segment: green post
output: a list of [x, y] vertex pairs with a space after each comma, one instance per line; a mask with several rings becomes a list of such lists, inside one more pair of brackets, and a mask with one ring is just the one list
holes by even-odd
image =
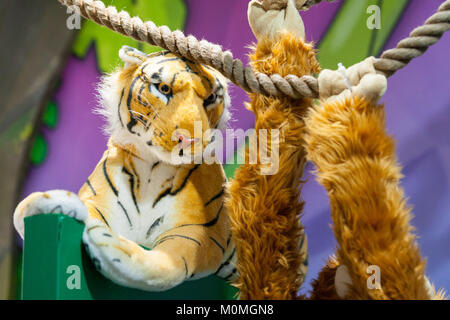
[[25, 230], [26, 238], [24, 243], [22, 299], [27, 300], [33, 299], [70, 300], [82, 299], [86, 300], [101, 299], [146, 299], [155, 300], [178, 299], [188, 300], [205, 299], [231, 299], [235, 297], [236, 290], [223, 280], [215, 276], [193, 281], [188, 281], [173, 289], [163, 292], [147, 292], [123, 287], [115, 284], [98, 273], [84, 250], [81, 239], [84, 225], [71, 218], [60, 214], [47, 214], [30, 217], [25, 219]]

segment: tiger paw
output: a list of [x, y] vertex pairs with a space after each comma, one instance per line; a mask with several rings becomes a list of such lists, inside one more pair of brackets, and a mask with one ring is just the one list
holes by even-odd
[[346, 69], [342, 66], [337, 70], [323, 70], [320, 74], [318, 79], [319, 85], [319, 95], [321, 99], [332, 101], [335, 100], [343, 100], [358, 95], [368, 100], [376, 103], [383, 95], [387, 88], [387, 80], [385, 76], [377, 73], [374, 65], [375, 59], [374, 57], [370, 57], [365, 60]]
[[[248, 18], [250, 26], [255, 36], [258, 40], [264, 37], [268, 37], [272, 38], [283, 32], [288, 32], [292, 33], [303, 40], [305, 39], [305, 30], [303, 22], [293, 0], [262, 0], [262, 2], [258, 0], [254, 0], [249, 3], [248, 10]], [[307, 0], [297, 0], [299, 7]]]
[[86, 250], [96, 268], [101, 274], [115, 283], [124, 286], [149, 291], [164, 291], [170, 289], [186, 280], [186, 270], [181, 257], [178, 262], [171, 256], [157, 250], [147, 251], [134, 242], [120, 236], [111, 231], [111, 229], [98, 220], [92, 219], [87, 222], [83, 237], [83, 242]]
[[[126, 254], [119, 249], [120, 245], [120, 240], [117, 234], [113, 233], [110, 228], [103, 223], [95, 219], [87, 221], [85, 230], [83, 234], [83, 242], [86, 250], [97, 270], [103, 274], [109, 274], [113, 273], [117, 279], [119, 271], [113, 272], [112, 270], [118, 269], [119, 270], [123, 267], [121, 265], [128, 258]], [[117, 267], [113, 266], [116, 263]]]
[[42, 214], [63, 214], [82, 222], [86, 221], [88, 217], [88, 213], [87, 209], [76, 194], [68, 191], [58, 190], [52, 190], [45, 192], [37, 192], [33, 193], [19, 203], [14, 212], [14, 224], [15, 228], [22, 238], [24, 238], [24, 219], [27, 217]]

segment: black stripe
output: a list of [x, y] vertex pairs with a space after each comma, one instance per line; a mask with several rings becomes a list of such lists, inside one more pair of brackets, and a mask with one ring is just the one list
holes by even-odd
[[201, 77], [204, 78], [207, 82], [210, 88], [211, 89], [215, 88], [214, 87], [211, 81], [208, 77], [203, 74], [201, 74]]
[[125, 214], [130, 225], [130, 227], [132, 227], [132, 223], [127, 212], [127, 211], [120, 201], [117, 201], [117, 202], [122, 209]]
[[226, 280], [229, 280], [237, 271], [237, 269], [235, 268], [233, 268], [232, 272], [227, 276], [224, 278], [222, 279]]
[[158, 61], [156, 64], [159, 64], [172, 61], [183, 61], [182, 59], [178, 57], [173, 57], [175, 58], [169, 58]]
[[103, 164], [103, 172], [106, 179], [109, 185], [116, 197], [118, 196], [118, 191], [113, 184], [107, 172], [106, 165], [106, 161], [107, 163], [108, 156], [107, 156], [104, 161]]
[[305, 238], [304, 234], [303, 236], [300, 243], [299, 248], [300, 250], [302, 248]]
[[56, 205], [54, 208], [49, 211], [49, 213], [54, 213], [63, 214], [63, 210], [61, 205]]
[[97, 225], [94, 226], [87, 229], [87, 232], [89, 232], [94, 229], [99, 228], [103, 228], [103, 226]]
[[173, 77], [171, 81], [170, 85], [173, 89], [174, 82], [176, 81], [177, 75], [178, 77], [179, 72], [176, 72]]
[[309, 256], [307, 252], [305, 260], [303, 262], [303, 266], [304, 264], [307, 268], [308, 267], [309, 261]]
[[151, 168], [151, 170], [152, 172], [154, 168], [160, 164], [160, 161], [158, 161], [154, 163], [153, 164]]
[[226, 242], [226, 247], [228, 248], [229, 245], [232, 237], [232, 234], [231, 231]]
[[[162, 66], [158, 71], [158, 72], [153, 73], [151, 76], [151, 79], [154, 81], [159, 82], [163, 81], [162, 80], [161, 76], [163, 68]], [[153, 85], [154, 83], [155, 82], [151, 82], [149, 85], [149, 91], [150, 89], [150, 85]]]
[[128, 95], [127, 100], [127, 107], [130, 107], [131, 105], [131, 103], [133, 95], [133, 90], [137, 80], [141, 78], [138, 76], [134, 78], [130, 86]]
[[194, 242], [198, 245], [201, 246], [201, 243], [197, 240], [193, 238], [187, 236], [176, 234], [172, 234], [174, 235], [168, 235], [164, 237], [157, 241], [157, 242], [155, 245], [155, 247], [160, 244], [168, 240], [172, 240], [174, 238], [181, 238], [189, 240]]
[[217, 222], [219, 218], [224, 205], [222, 201], [221, 207], [219, 209], [217, 215], [216, 213], [216, 217], [209, 221], [205, 223], [201, 224], [184, 224], [173, 228], [167, 231], [171, 231], [175, 229], [190, 226], [196, 226], [209, 227], [214, 226]]
[[188, 180], [191, 175], [200, 165], [201, 164], [197, 164], [189, 171], [184, 180], [178, 189], [172, 192], [171, 191], [171, 195], [175, 195], [184, 188]]
[[222, 187], [222, 190], [208, 201], [205, 204], [205, 206], [208, 206], [210, 203], [219, 198], [224, 194], [224, 190]]
[[205, 227], [210, 227], [216, 224], [219, 219], [220, 215], [220, 213], [221, 213], [224, 206], [223, 202], [222, 202], [220, 207], [217, 213], [215, 218], [214, 218], [210, 221], [203, 224], [201, 225]]
[[185, 278], [187, 278], [188, 274], [188, 266], [186, 261], [184, 257], [182, 255], [181, 259], [182, 258], [184, 263], [185, 269]]
[[122, 172], [123, 172], [129, 176], [129, 180], [132, 197], [134, 204], [138, 213], [139, 214], [140, 214], [140, 210], [136, 199], [135, 190], [135, 176], [131, 173], [124, 167], [122, 168]]
[[236, 251], [236, 248], [234, 248], [232, 252], [225, 262], [222, 263], [214, 274], [217, 275], [221, 270], [221, 269], [230, 264], [231, 261]]
[[140, 176], [138, 174], [134, 165], [134, 163], [131, 163], [131, 168], [133, 172], [134, 177], [136, 178], [136, 187], [138, 191], [140, 188]]
[[94, 207], [95, 209], [100, 215], [107, 226], [109, 227], [109, 225], [106, 219], [100, 210], [96, 207]]
[[143, 89], [146, 87], [146, 84], [142, 84], [141, 88], [139, 89], [138, 98], [138, 102], [144, 106], [147, 107], [148, 105], [148, 103], [143, 101], [142, 100], [141, 98]]
[[134, 78], [130, 86], [127, 100], [127, 104], [130, 120], [127, 125], [127, 127], [130, 133], [135, 134], [135, 133], [132, 129], [137, 123], [137, 121], [132, 114], [131, 109], [131, 103], [133, 95], [133, 90], [137, 80], [141, 78], [138, 76], [135, 78]]
[[148, 230], [146, 236], [146, 238], [149, 238], [150, 235], [154, 228], [155, 228], [163, 222], [164, 218], [164, 216], [162, 216], [160, 217], [153, 222], [153, 223]]
[[152, 206], [154, 208], [158, 202], [166, 196], [169, 195], [173, 196], [175, 195], [183, 189], [187, 183], [188, 180], [192, 173], [198, 168], [200, 164], [197, 164], [189, 171], [184, 180], [178, 189], [171, 191], [171, 188], [169, 188], [165, 190], [161, 193], [158, 196], [155, 200]]
[[160, 54], [154, 54], [156, 55], [152, 57], [155, 57], [165, 56], [171, 53], [170, 51], [162, 51], [160, 52], [158, 53]]
[[120, 122], [122, 126], [123, 128], [124, 126], [121, 116], [120, 109], [120, 107], [123, 99], [124, 93], [124, 87], [121, 92], [121, 95], [118, 106], [118, 115]]
[[219, 247], [223, 254], [225, 253], [225, 250], [220, 244], [217, 240], [210, 236], [208, 237]]
[[137, 121], [131, 113], [130, 111], [130, 120], [127, 124], [127, 128], [130, 133], [135, 134], [137, 133], [132, 130], [132, 129], [137, 123]]
[[131, 156], [139, 159], [142, 160], [142, 158], [140, 158], [140, 157], [129, 150], [127, 149], [120, 149], [122, 150], [126, 153]]
[[95, 190], [92, 185], [89, 179], [88, 178], [86, 182], [89, 187], [93, 193], [95, 197], [97, 195]]
[[166, 196], [170, 194], [171, 194], [171, 188], [168, 188], [158, 195], [158, 196], [155, 200], [152, 206], [154, 208], [159, 201]]

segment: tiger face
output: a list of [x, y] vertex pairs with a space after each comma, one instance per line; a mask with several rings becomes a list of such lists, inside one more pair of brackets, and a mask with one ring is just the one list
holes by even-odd
[[104, 77], [99, 89], [102, 106], [100, 113], [106, 116], [108, 122], [107, 131], [113, 141], [132, 148], [140, 157], [145, 157], [147, 153], [151, 153], [160, 159], [171, 164], [190, 163], [202, 156], [204, 150], [213, 140], [212, 129], [224, 129], [229, 118], [228, 108], [230, 100], [227, 90], [227, 81], [218, 71], [167, 52], [163, 52], [147, 55], [133, 48], [124, 46], [119, 52], [119, 56], [125, 63], [124, 68]]

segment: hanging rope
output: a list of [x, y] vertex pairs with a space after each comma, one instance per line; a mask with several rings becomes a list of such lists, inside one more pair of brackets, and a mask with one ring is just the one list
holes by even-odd
[[[262, 6], [266, 11], [269, 10], [280, 10], [285, 8], [286, 6], [286, 1], [280, 0], [263, 0], [262, 2]], [[301, 0], [295, 0], [295, 2], [297, 9], [302, 10], [307, 10], [314, 5], [315, 5], [321, 2], [332, 2], [337, 0], [305, 0], [307, 1]]]
[[[219, 45], [213, 44], [205, 40], [198, 40], [192, 35], [186, 36], [179, 30], [173, 32], [166, 26], [157, 27], [152, 21], [144, 22], [138, 17], [130, 17], [126, 11], [117, 12], [115, 7], [106, 7], [102, 1], [86, 0], [57, 0], [67, 6], [77, 6], [84, 17], [119, 33], [170, 51], [196, 62], [212, 66], [237, 85], [248, 92], [259, 93], [270, 96], [288, 96], [296, 99], [304, 97], [317, 98], [319, 94], [318, 80], [312, 76], [304, 76], [300, 78], [294, 75], [288, 75], [284, 78], [277, 74], [268, 75], [263, 73], [254, 72], [251, 67], [244, 67], [242, 61], [234, 58], [230, 51], [223, 51]], [[439, 8], [437, 12], [426, 21], [424, 25], [413, 30], [409, 37], [399, 42], [396, 48], [385, 51], [375, 63], [375, 68], [386, 76], [390, 76], [400, 69], [404, 67], [413, 59], [423, 54], [429, 47], [437, 42], [446, 31], [450, 30], [450, 0], [446, 0]], [[334, 0], [307, 0], [301, 9], [307, 9], [311, 6], [320, 2]]]

